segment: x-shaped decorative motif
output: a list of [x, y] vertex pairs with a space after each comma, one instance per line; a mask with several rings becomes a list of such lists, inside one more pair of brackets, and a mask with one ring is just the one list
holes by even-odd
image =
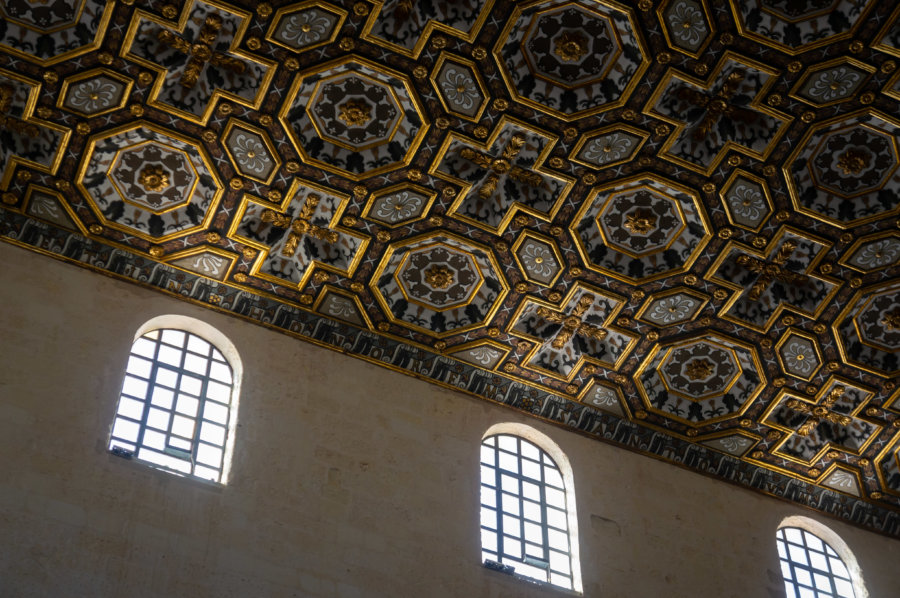
[[189, 89], [194, 87], [204, 66], [208, 63], [241, 75], [246, 70], [246, 65], [242, 62], [219, 52], [215, 52], [212, 47], [222, 26], [222, 20], [220, 16], [215, 14], [208, 14], [196, 40], [192, 43], [166, 29], [160, 30], [157, 36], [160, 42], [190, 57], [179, 81], [182, 86]]
[[263, 222], [270, 223], [279, 228], [289, 228], [290, 232], [281, 252], [286, 258], [294, 255], [304, 235], [309, 235], [313, 237], [333, 243], [337, 242], [339, 236], [337, 232], [317, 226], [310, 221], [320, 200], [318, 195], [310, 194], [296, 218], [292, 221], [290, 217], [270, 209], [264, 211], [261, 218]]

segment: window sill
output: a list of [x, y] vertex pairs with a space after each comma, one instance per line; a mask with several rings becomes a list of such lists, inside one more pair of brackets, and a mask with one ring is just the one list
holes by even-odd
[[150, 475], [156, 477], [161, 480], [172, 480], [176, 479], [206, 490], [210, 490], [216, 492], [222, 492], [226, 485], [202, 478], [195, 477], [178, 471], [169, 469], [154, 463], [133, 457], [128, 458], [114, 454], [111, 450], [107, 450], [107, 455], [110, 462], [119, 463], [143, 472], [149, 472]]
[[539, 580], [520, 574], [514, 572], [508, 573], [494, 568], [487, 565], [483, 562], [482, 567], [498, 575], [513, 578], [521, 582], [542, 588], [559, 594], [565, 596], [582, 597], [584, 593], [568, 589], [543, 581]]

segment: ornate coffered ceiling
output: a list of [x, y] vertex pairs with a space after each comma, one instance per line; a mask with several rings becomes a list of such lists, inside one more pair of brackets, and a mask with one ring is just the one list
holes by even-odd
[[208, 0], [0, 1], [0, 239], [256, 321], [322, 345], [568, 426], [580, 432], [900, 537], [900, 118], [900, 11], [890, 1], [840, 0], [715, 2], [698, 0], [476, 2], [350, 1], [257, 2]]

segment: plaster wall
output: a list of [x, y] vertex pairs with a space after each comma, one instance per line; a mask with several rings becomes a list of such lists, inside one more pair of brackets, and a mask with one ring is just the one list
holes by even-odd
[[[585, 596], [596, 597], [765, 597], [782, 595], [773, 533], [787, 515], [810, 515], [839, 533], [856, 555], [872, 598], [896, 597], [895, 573], [900, 560], [900, 543], [805, 511], [788, 504], [589, 439], [513, 412], [174, 298], [0, 243], [4, 276], [0, 298], [0, 597], [307, 597], [505, 597], [560, 596], [566, 593], [532, 586], [481, 567], [478, 527], [478, 449], [484, 430], [500, 421], [527, 423], [552, 438], [568, 456], [574, 471]], [[218, 487], [166, 474], [110, 455], [105, 446], [133, 333], [149, 319], [162, 314], [180, 314], [204, 320], [232, 339], [245, 365], [234, 457], [228, 486]]]

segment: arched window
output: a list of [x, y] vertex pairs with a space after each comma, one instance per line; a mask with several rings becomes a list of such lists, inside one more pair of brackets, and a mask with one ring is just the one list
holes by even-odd
[[481, 529], [482, 559], [486, 566], [517, 574], [580, 592], [581, 587], [574, 494], [571, 469], [564, 454], [550, 439], [529, 427], [515, 424], [499, 424], [490, 429], [483, 439], [481, 447]]
[[789, 517], [783, 522], [776, 535], [777, 546], [787, 598], [867, 598], [868, 594], [864, 588], [855, 558], [844, 542], [831, 530], [815, 521], [804, 517]]
[[131, 349], [108, 448], [115, 454], [149, 463], [166, 470], [222, 483], [226, 482], [233, 438], [240, 371], [236, 350], [226, 338], [213, 328], [197, 320], [179, 316], [162, 316], [147, 323], [138, 332]]

